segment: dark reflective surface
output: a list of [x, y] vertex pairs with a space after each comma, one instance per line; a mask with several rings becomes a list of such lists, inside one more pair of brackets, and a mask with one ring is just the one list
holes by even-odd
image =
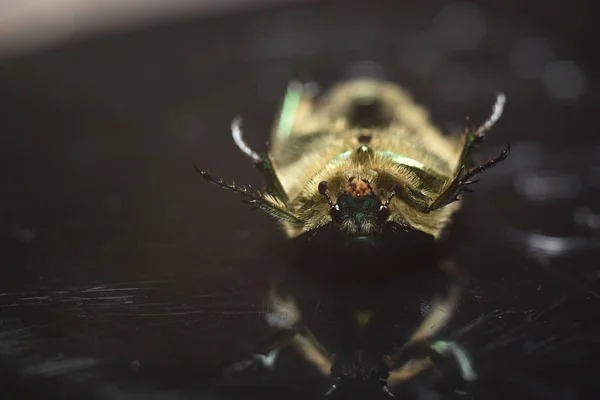
[[[533, 398], [568, 399], [591, 398], [600, 390], [594, 367], [599, 354], [600, 278], [600, 144], [594, 94], [597, 90], [590, 18], [583, 2], [573, 2], [556, 12], [544, 2], [516, 3], [449, 10], [442, 1], [421, 5], [401, 6], [383, 2], [375, 5], [318, 4], [203, 20], [90, 41], [27, 58], [4, 61], [0, 67], [1, 203], [0, 356], [3, 395], [8, 398], [143, 398], [170, 399], [268, 396], [313, 398], [328, 388], [325, 382], [291, 352], [283, 355], [275, 370], [239, 374], [214, 389], [213, 371], [248, 356], [271, 332], [263, 321], [271, 270], [291, 263], [274, 222], [249, 210], [234, 197], [205, 184], [192, 170], [194, 160], [236, 181], [260, 185], [259, 177], [231, 142], [228, 127], [233, 116], [243, 114], [246, 138], [258, 149], [266, 137], [289, 79], [314, 80], [323, 86], [354, 75], [379, 75], [406, 86], [444, 130], [463, 130], [466, 115], [474, 122], [486, 117], [498, 89], [508, 97], [506, 112], [478, 154], [495, 154], [508, 139], [514, 148], [507, 162], [485, 174], [453, 225], [448, 237], [454, 260], [471, 276], [471, 285], [447, 331], [448, 337], [459, 338], [471, 355], [480, 379], [466, 389], [477, 399]], [[386, 329], [375, 343], [402, 341], [420, 317], [424, 289], [381, 293], [388, 301]], [[311, 305], [310, 324], [326, 347], [339, 347], [339, 311], [297, 281], [297, 288]], [[426, 376], [400, 395], [436, 399]], [[402, 264], [388, 266], [401, 272]]]

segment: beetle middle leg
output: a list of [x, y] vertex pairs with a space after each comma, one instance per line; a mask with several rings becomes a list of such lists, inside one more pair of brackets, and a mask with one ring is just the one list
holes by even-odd
[[427, 213], [438, 209], [458, 200], [458, 198], [462, 193], [470, 191], [469, 186], [479, 181], [473, 179], [475, 176], [505, 160], [510, 152], [510, 145], [508, 142], [505, 148], [498, 156], [479, 166], [472, 167], [472, 154], [474, 150], [484, 139], [488, 131], [492, 128], [502, 115], [506, 98], [504, 94], [498, 94], [490, 117], [480, 126], [476, 129], [466, 131], [463, 141], [463, 147], [458, 162], [458, 171], [454, 177], [444, 186], [438, 197], [434, 199], [430, 205], [422, 210]]
[[322, 375], [329, 376], [333, 362], [333, 357], [308, 328], [302, 324], [300, 311], [292, 297], [282, 298], [276, 292], [272, 287], [269, 296], [269, 308], [265, 315], [267, 323], [278, 331], [258, 347], [259, 351], [250, 358], [233, 364], [225, 369], [226, 373], [242, 371], [257, 366], [263, 366], [272, 369], [281, 350], [291, 346], [308, 362], [314, 366]]
[[289, 199], [280, 181], [275, 169], [274, 163], [268, 152], [268, 144], [264, 155], [260, 155], [249, 146], [245, 141], [243, 137], [243, 132], [241, 128], [242, 120], [240, 116], [233, 119], [231, 126], [231, 131], [233, 140], [240, 150], [250, 158], [253, 164], [264, 176], [266, 183], [266, 192], [277, 198], [285, 204]]
[[455, 176], [455, 177], [446, 184], [438, 197], [423, 211], [428, 212], [433, 211], [443, 207], [453, 202], [458, 201], [458, 197], [465, 192], [470, 192], [469, 186], [479, 181], [473, 179], [475, 176], [505, 160], [507, 158], [510, 151], [510, 144], [507, 143], [505, 148], [497, 157], [490, 160], [483, 164], [468, 170], [464, 164]]
[[444, 362], [449, 356], [453, 356], [461, 369], [463, 380], [473, 380], [476, 376], [465, 351], [457, 344], [453, 342], [435, 339], [438, 335], [447, 325], [459, 306], [462, 291], [467, 282], [465, 277], [457, 268], [453, 262], [447, 261], [440, 266], [446, 274], [449, 284], [448, 289], [445, 294], [441, 294], [435, 297], [429, 312], [421, 324], [406, 343], [390, 356], [385, 357], [385, 361], [390, 369], [388, 383], [390, 387], [399, 384], [412, 378], [422, 372]]

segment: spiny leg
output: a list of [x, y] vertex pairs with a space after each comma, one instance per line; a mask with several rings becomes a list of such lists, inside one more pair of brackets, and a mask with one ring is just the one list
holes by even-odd
[[266, 192], [280, 199], [286, 203], [289, 199], [276, 173], [273, 161], [268, 153], [268, 148], [263, 156], [260, 155], [251, 148], [243, 139], [243, 132], [241, 128], [242, 119], [239, 116], [234, 118], [231, 124], [231, 130], [233, 139], [238, 148], [252, 160], [254, 166], [262, 173], [265, 178], [266, 184]]
[[241, 195], [247, 198], [245, 202], [252, 205], [276, 219], [301, 224], [304, 222], [288, 208], [286, 203], [280, 200], [276, 197], [268, 193], [266, 194], [254, 189], [250, 186], [237, 186], [234, 181], [232, 184], [225, 183], [223, 179], [217, 179], [208, 172], [200, 170], [195, 163], [194, 168], [205, 180], [220, 187]]
[[406, 343], [391, 355], [383, 358], [390, 369], [390, 377], [387, 382], [392, 386], [412, 378], [421, 372], [433, 366], [451, 351], [455, 349], [454, 345], [443, 346], [444, 341], [437, 341], [433, 339], [447, 325], [459, 306], [462, 291], [467, 282], [467, 277], [461, 273], [454, 262], [447, 260], [439, 266], [446, 274], [449, 285], [446, 294], [436, 296], [425, 318]]
[[460, 301], [461, 285], [457, 282], [449, 288], [448, 295], [444, 297], [438, 296], [435, 298], [428, 314], [406, 343], [391, 355], [386, 357], [385, 360], [390, 369], [401, 366], [412, 358], [412, 353], [414, 348], [419, 348], [421, 343], [429, 343], [432, 337], [438, 334], [442, 329], [446, 327], [458, 307]]
[[282, 330], [273, 335], [266, 344], [262, 346], [264, 350], [260, 349], [249, 358], [232, 364], [223, 369], [223, 374], [229, 374], [237, 372], [242, 372], [249, 369], [257, 367], [265, 367], [272, 370], [281, 351], [289, 346], [293, 346], [304, 359], [311, 364], [324, 376], [329, 376], [333, 362], [332, 355], [321, 345], [313, 334], [306, 328], [298, 328], [294, 330]]
[[224, 373], [238, 372], [258, 366], [263, 366], [269, 369], [273, 369], [276, 360], [281, 350], [291, 346], [308, 362], [312, 364], [323, 376], [329, 376], [333, 362], [330, 354], [318, 341], [309, 329], [301, 323], [301, 315], [293, 297], [281, 298], [272, 287], [269, 294], [269, 309], [265, 315], [266, 323], [277, 330], [267, 341], [258, 346], [258, 352], [253, 354], [251, 358], [235, 363], [225, 369]]
[[472, 180], [475, 176], [505, 160], [508, 156], [510, 151], [510, 145], [508, 142], [505, 148], [496, 158], [488, 160], [486, 163], [468, 170], [467, 171], [466, 166], [462, 166], [457, 175], [447, 184], [446, 184], [441, 193], [424, 212], [428, 212], [436, 210], [454, 202], [458, 201], [458, 197], [465, 192], [471, 192], [469, 186], [478, 182], [478, 180]]
[[272, 328], [277, 330], [263, 342], [256, 346], [257, 352], [247, 359], [235, 363], [225, 368], [224, 373], [239, 372], [243, 371], [247, 369], [262, 366], [272, 370], [276, 360], [281, 350], [293, 344], [295, 336], [302, 331], [301, 324], [301, 313], [293, 297], [289, 296], [283, 297], [278, 294], [276, 289], [282, 278], [277, 274], [271, 278], [271, 282], [268, 297], [268, 306], [264, 313], [265, 322]]
[[270, 370], [274, 368], [275, 362], [281, 350], [287, 347], [291, 344], [296, 332], [292, 330], [279, 330], [269, 337], [267, 341], [257, 346], [257, 352], [248, 358], [229, 365], [223, 369], [223, 374], [227, 375], [233, 373], [240, 372], [259, 367], [264, 367]]
[[266, 321], [270, 326], [294, 331], [295, 333], [290, 342], [299, 354], [308, 362], [312, 364], [326, 377], [330, 374], [332, 363], [332, 357], [325, 347], [321, 344], [308, 328], [302, 324], [302, 318], [301, 313], [293, 297], [291, 296], [283, 297], [278, 294], [276, 289], [278, 278], [276, 277], [272, 283], [269, 293], [269, 309], [266, 315]]
[[460, 167], [469, 165], [472, 152], [483, 140], [488, 131], [492, 128], [502, 115], [505, 103], [506, 103], [506, 96], [500, 92], [496, 97], [496, 101], [493, 107], [492, 113], [488, 119], [478, 128], [475, 130], [468, 130], [465, 134], [463, 147], [459, 161]]
[[445, 298], [437, 297], [433, 302], [430, 308], [430, 312], [426, 316], [423, 322], [412, 335], [408, 342], [410, 344], [427, 340], [434, 336], [448, 325], [458, 307], [460, 301], [461, 287], [458, 285], [453, 285], [449, 290], [448, 296]]
[[296, 350], [306, 361], [310, 363], [324, 376], [328, 376], [330, 375], [333, 362], [333, 357], [308, 329], [304, 329], [303, 331], [295, 335], [293, 339], [293, 345]]
[[439, 340], [432, 343], [430, 347], [437, 354], [444, 356], [452, 356], [458, 365], [463, 380], [468, 381], [473, 381], [477, 379], [477, 375], [474, 369], [470, 358], [465, 350], [456, 342], [450, 341]]
[[435, 341], [427, 341], [416, 343], [409, 347], [405, 348], [401, 358], [397, 360], [399, 367], [392, 369], [387, 380], [388, 385], [392, 387], [396, 386], [411, 379], [420, 373], [432, 367], [440, 366], [450, 357], [456, 364], [460, 372], [462, 380], [466, 382], [477, 380], [477, 375], [474, 369], [470, 358], [464, 349], [454, 341], [437, 340]]
[[477, 175], [486, 170], [505, 160], [510, 152], [510, 144], [507, 143], [505, 149], [495, 158], [490, 160], [484, 164], [470, 169], [472, 153], [476, 146], [481, 143], [487, 133], [499, 119], [502, 115], [506, 99], [505, 95], [500, 93], [497, 96], [492, 113], [488, 119], [480, 127], [475, 130], [468, 130], [464, 137], [464, 145], [459, 160], [459, 170], [452, 180], [445, 185], [440, 194], [429, 206], [421, 210], [427, 213], [443, 207], [457, 200], [462, 193], [471, 191], [468, 187], [479, 181], [471, 179]]

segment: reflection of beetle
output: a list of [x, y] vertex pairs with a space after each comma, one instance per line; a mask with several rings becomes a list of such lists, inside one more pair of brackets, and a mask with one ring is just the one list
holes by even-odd
[[474, 177], [507, 157], [509, 146], [497, 157], [480, 166], [472, 167], [472, 151], [502, 114], [505, 97], [499, 94], [492, 115], [483, 125], [462, 135], [444, 136], [430, 121], [424, 109], [414, 103], [406, 92], [394, 84], [365, 79], [339, 84], [321, 99], [315, 100], [313, 91], [298, 83], [290, 84], [271, 139], [273, 145], [270, 153], [260, 156], [243, 141], [239, 118], [232, 123], [233, 138], [240, 149], [249, 156], [266, 179], [265, 193], [217, 180], [207, 172], [198, 170], [206, 180], [245, 196], [247, 202], [277, 219], [282, 225], [289, 238], [312, 233], [331, 225], [352, 238], [372, 239], [381, 234], [415, 229], [437, 238], [460, 205], [454, 201], [475, 182]]
[[[382, 353], [385, 346], [370, 343], [378, 333], [373, 330], [390, 330], [381, 324], [381, 314], [395, 311], [393, 306], [381, 307], [375, 303], [390, 300], [390, 293], [382, 293], [379, 300], [372, 301], [380, 287], [365, 291], [369, 297], [371, 310], [361, 308], [361, 299], [348, 306], [349, 297], [358, 297], [354, 288], [359, 288], [362, 283], [356, 282], [341, 290], [344, 294], [333, 294], [333, 302], [339, 302], [346, 313], [344, 321], [337, 329], [340, 343], [335, 355], [322, 345], [306, 324], [299, 306], [293, 296], [281, 294], [279, 287], [284, 285], [278, 280], [273, 283], [269, 293], [266, 322], [277, 331], [251, 359], [236, 363], [227, 368], [227, 372], [241, 371], [255, 365], [273, 366], [281, 350], [288, 347], [294, 348], [306, 362], [315, 367], [331, 383], [327, 395], [344, 397], [347, 392], [354, 394], [363, 393], [367, 396], [379, 394], [392, 396], [393, 388], [434, 367], [440, 367], [449, 363], [458, 366], [463, 379], [467, 381], [475, 379], [475, 373], [466, 352], [456, 343], [440, 339], [440, 335], [449, 322], [458, 307], [463, 281], [452, 268], [452, 264], [447, 261], [442, 269], [442, 277], [446, 288], [433, 296], [433, 301], [427, 302], [419, 325], [402, 345], [398, 346], [389, 354]], [[421, 275], [422, 283], [426, 284], [433, 278], [427, 272]], [[410, 286], [421, 285], [418, 279], [411, 279]], [[300, 278], [296, 273], [289, 279], [295, 282]], [[327, 290], [340, 284], [329, 285]]]

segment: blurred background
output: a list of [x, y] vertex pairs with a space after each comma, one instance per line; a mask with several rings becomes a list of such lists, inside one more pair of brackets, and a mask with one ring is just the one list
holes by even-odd
[[[417, 101], [429, 107], [433, 120], [446, 132], [462, 131], [467, 123], [485, 120], [498, 90], [507, 93], [506, 111], [480, 153], [495, 154], [507, 140], [514, 148], [509, 159], [480, 182], [452, 229], [457, 256], [475, 282], [451, 328], [463, 336], [483, 377], [472, 390], [474, 398], [593, 399], [600, 389], [594, 370], [600, 350], [598, 320], [600, 316], [600, 116], [597, 111], [598, 67], [595, 17], [587, 1], [353, 1], [254, 0], [38, 1], [11, 0], [0, 3], [0, 187], [0, 393], [2, 398], [176, 399], [253, 397], [253, 385], [261, 385], [269, 395], [312, 394], [311, 375], [294, 363], [229, 390], [202, 383], [203, 371], [243, 358], [266, 333], [262, 317], [270, 267], [286, 261], [272, 249], [281, 238], [273, 221], [249, 210], [233, 196], [204, 184], [193, 171], [193, 162], [231, 179], [260, 186], [260, 178], [230, 140], [229, 125], [234, 115], [243, 115], [246, 139], [258, 149], [267, 138], [289, 80], [313, 81], [325, 88], [337, 81], [365, 75], [391, 80], [408, 88]], [[336, 330], [326, 303], [316, 306], [312, 322], [325, 333]], [[422, 392], [418, 398], [441, 398]]]

